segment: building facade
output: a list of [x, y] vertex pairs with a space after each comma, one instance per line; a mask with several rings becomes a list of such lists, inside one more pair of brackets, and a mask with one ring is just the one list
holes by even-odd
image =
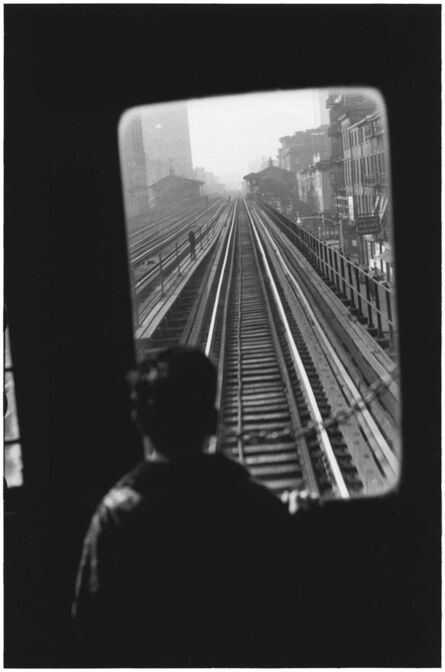
[[373, 267], [377, 265], [377, 261], [383, 261], [382, 256], [385, 251], [388, 262], [388, 248], [390, 248], [391, 226], [388, 208], [388, 202], [385, 131], [380, 112], [375, 112], [352, 124], [348, 118], [342, 120], [346, 193], [351, 205], [354, 220], [357, 225], [357, 232], [361, 236], [362, 260], [365, 265]]
[[311, 164], [297, 173], [297, 180], [300, 200], [307, 204], [309, 210], [313, 213], [317, 212], [322, 213], [331, 217], [335, 215], [335, 200], [332, 185], [332, 168], [330, 159], [321, 159], [319, 154], [315, 154]]
[[[314, 105], [323, 103], [329, 116], [329, 123], [316, 128], [297, 132], [279, 139], [278, 162], [281, 169], [295, 175], [297, 188], [292, 201], [298, 204], [298, 217], [301, 224], [313, 232], [323, 231], [328, 226], [337, 230], [337, 238], [340, 248], [354, 261], [369, 267], [376, 266], [378, 261], [388, 263], [390, 259], [391, 224], [388, 209], [386, 144], [385, 131], [378, 99], [364, 92], [356, 91], [351, 93], [339, 90], [314, 91]], [[267, 191], [258, 179], [261, 173], [246, 175], [248, 193], [263, 193]]]
[[152, 184], [167, 176], [172, 169], [177, 176], [193, 179], [193, 170], [188, 113], [186, 104], [158, 105], [144, 112], [142, 118], [142, 123], [147, 169], [147, 184]]
[[342, 121], [342, 131], [344, 150], [344, 167], [346, 195], [353, 199], [353, 206], [354, 218], [363, 215], [383, 214], [384, 204], [387, 200], [386, 193], [387, 188], [386, 171], [384, 129], [379, 112], [377, 111], [352, 124], [347, 116]]
[[368, 97], [359, 93], [353, 94], [331, 91], [326, 102], [326, 106], [329, 111], [329, 117], [330, 121], [328, 129], [331, 145], [331, 160], [336, 169], [333, 179], [333, 188], [335, 196], [336, 210], [343, 219], [354, 219], [354, 212], [350, 198], [352, 194], [346, 188], [345, 153], [347, 138], [344, 127], [345, 124], [353, 125], [376, 110], [375, 103]]
[[348, 242], [344, 249], [354, 260], [368, 267], [376, 266], [376, 260], [386, 252], [386, 258], [389, 259], [390, 237], [390, 220], [387, 207], [388, 201], [386, 173], [386, 146], [385, 131], [377, 101], [363, 93], [352, 94], [332, 91], [329, 96], [326, 104], [329, 111], [330, 121], [328, 132], [331, 139], [331, 161], [338, 169], [332, 179], [333, 199], [343, 232], [343, 239]]
[[201, 191], [202, 181], [175, 175], [172, 170], [170, 174], [149, 186], [150, 209], [159, 216], [173, 212], [181, 208], [188, 208], [197, 205], [201, 200]]
[[329, 158], [331, 151], [330, 142], [328, 134], [328, 126], [324, 125], [317, 128], [303, 131], [298, 131], [290, 136], [285, 136], [279, 139], [281, 146], [278, 150], [278, 159], [279, 167], [292, 172], [296, 174], [300, 170], [304, 169], [312, 164], [314, 154], [320, 155], [320, 161]]
[[300, 206], [296, 176], [293, 172], [274, 165], [272, 159], [269, 159], [269, 164], [267, 168], [257, 173], [250, 173], [243, 178], [246, 182], [247, 186], [246, 191], [248, 196], [259, 198], [281, 211], [290, 214], [296, 213]]

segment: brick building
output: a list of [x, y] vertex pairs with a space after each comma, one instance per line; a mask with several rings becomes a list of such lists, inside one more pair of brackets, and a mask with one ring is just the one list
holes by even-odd
[[329, 96], [326, 104], [330, 114], [329, 136], [331, 140], [331, 161], [336, 170], [332, 178], [333, 200], [338, 215], [341, 221], [345, 250], [352, 258], [367, 266], [372, 265], [372, 260], [384, 252], [383, 241], [389, 238], [389, 220], [386, 206], [388, 201], [386, 188], [385, 145], [384, 129], [377, 100], [364, 93], [357, 92], [352, 94], [332, 91]]
[[281, 146], [278, 151], [278, 160], [280, 168], [296, 173], [312, 164], [314, 154], [318, 154], [321, 160], [329, 158], [331, 151], [330, 141], [328, 135], [328, 126], [324, 125], [317, 128], [303, 131], [298, 131], [290, 136], [285, 136], [279, 139]]
[[328, 133], [331, 143], [331, 161], [335, 171], [332, 180], [336, 211], [345, 219], [354, 218], [353, 203], [350, 198], [353, 193], [347, 193], [344, 161], [345, 157], [345, 136], [343, 130], [344, 123], [354, 124], [376, 110], [376, 104], [368, 97], [359, 93], [345, 93], [332, 91], [328, 97], [326, 104], [329, 113], [330, 123], [328, 129]]
[[382, 201], [381, 195], [386, 195], [386, 178], [384, 130], [380, 115], [377, 111], [354, 123], [346, 116], [342, 121], [342, 130], [344, 150], [344, 167], [346, 194], [353, 199], [353, 208], [355, 217], [368, 214], [375, 214], [376, 208], [382, 209], [383, 202], [379, 208], [378, 202]]
[[257, 173], [250, 173], [242, 178], [247, 182], [247, 195], [257, 197], [279, 210], [290, 214], [296, 212], [300, 206], [296, 176], [293, 172], [273, 165], [272, 159], [269, 159], [269, 164], [267, 168]]
[[311, 164], [297, 173], [297, 180], [300, 200], [307, 204], [309, 211], [323, 213], [330, 216], [335, 216], [335, 201], [332, 188], [331, 167], [331, 163], [330, 159], [321, 159], [319, 154], [315, 154]]
[[344, 147], [344, 158], [346, 194], [351, 203], [358, 231], [362, 238], [362, 262], [368, 266], [375, 266], [376, 258], [381, 256], [390, 243], [391, 227], [387, 206], [388, 202], [386, 160], [386, 148], [385, 131], [380, 112], [376, 111], [352, 124], [348, 118], [342, 119], [342, 127]]

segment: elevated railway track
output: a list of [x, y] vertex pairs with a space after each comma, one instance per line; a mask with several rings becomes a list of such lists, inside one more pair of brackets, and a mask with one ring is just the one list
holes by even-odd
[[260, 210], [238, 199], [233, 206], [223, 234], [206, 262], [199, 266], [147, 342], [148, 347], [156, 348], [179, 343], [200, 346], [219, 364], [218, 404], [220, 409], [220, 428], [209, 450], [220, 450], [243, 463], [255, 478], [292, 504], [298, 496], [321, 500], [381, 493], [397, 479], [399, 460], [397, 404], [390, 404], [387, 399], [398, 396], [394, 363], [388, 357], [386, 373], [380, 366], [372, 383], [362, 374], [354, 361], [345, 362], [344, 345], [328, 327], [297, 276], [302, 256], [298, 250], [291, 250], [277, 227], [273, 227]]

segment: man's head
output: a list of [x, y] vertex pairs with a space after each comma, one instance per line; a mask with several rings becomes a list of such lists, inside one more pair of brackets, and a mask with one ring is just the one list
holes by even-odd
[[215, 406], [217, 379], [216, 369], [209, 359], [200, 351], [194, 348], [176, 347], [161, 351], [156, 356], [147, 358], [129, 376], [134, 417], [142, 434], [149, 437], [158, 452], [172, 459], [180, 459], [199, 454], [203, 449], [204, 441], [210, 436], [216, 433], [217, 417]]

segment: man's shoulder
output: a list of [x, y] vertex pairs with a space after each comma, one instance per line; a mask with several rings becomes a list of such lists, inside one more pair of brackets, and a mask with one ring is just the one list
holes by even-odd
[[153, 500], [157, 500], [160, 490], [165, 490], [165, 483], [169, 481], [169, 465], [152, 463], [144, 461], [137, 465], [134, 469], [123, 476], [108, 492], [103, 498], [99, 505], [97, 512], [103, 521], [115, 521], [119, 522], [124, 519], [133, 517], [132, 514], [146, 509]]
[[125, 521], [135, 516], [143, 503], [143, 498], [141, 494], [133, 485], [129, 479], [130, 483], [125, 478], [110, 489], [99, 504], [93, 517], [92, 522], [92, 528], [96, 533], [102, 532], [107, 528], [111, 528], [119, 526]]
[[121, 522], [125, 519], [136, 517], [138, 511], [145, 515], [154, 507], [160, 513], [159, 502], [170, 503], [180, 497], [184, 503], [190, 499], [193, 503], [201, 498], [207, 500], [209, 504], [215, 499], [235, 504], [246, 510], [255, 510], [259, 513], [267, 514], [273, 517], [286, 517], [288, 513], [287, 508], [278, 497], [262, 484], [252, 479], [247, 469], [237, 462], [221, 454], [203, 456], [199, 459], [182, 464], [157, 464], [143, 463], [120, 480], [104, 497], [98, 509], [99, 516], [102, 522]]
[[123, 484], [118, 484], [109, 491], [102, 501], [102, 507], [111, 513], [114, 512], [130, 512], [137, 508], [140, 504], [142, 499], [141, 494], [137, 492], [134, 488], [129, 485]]

